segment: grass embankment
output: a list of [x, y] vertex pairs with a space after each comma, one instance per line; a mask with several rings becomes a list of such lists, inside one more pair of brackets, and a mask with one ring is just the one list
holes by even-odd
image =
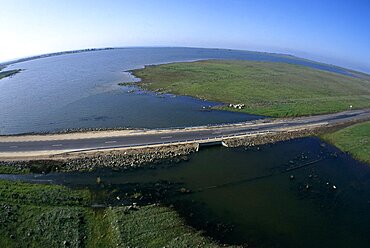
[[72, 190], [61, 186], [32, 184], [0, 180], [0, 247], [165, 247], [216, 247], [215, 243], [206, 238], [199, 232], [185, 225], [176, 212], [170, 208], [151, 205], [142, 207], [137, 210], [129, 210], [125, 207], [115, 207], [94, 209], [90, 207], [91, 203], [91, 196], [88, 190]]
[[20, 69], [11, 70], [5, 71], [1, 71], [1, 67], [0, 69], [0, 79], [11, 76], [20, 72], [22, 70]]
[[0, 181], [0, 247], [61, 247], [64, 245], [75, 247], [85, 244], [86, 240], [83, 238], [86, 234], [86, 214], [88, 210], [84, 207], [88, 206], [89, 200], [88, 192], [74, 192], [60, 186], [38, 185]]
[[322, 138], [332, 144], [336, 146], [343, 151], [351, 154], [354, 158], [367, 163], [370, 165], [370, 122], [366, 122], [364, 123], [360, 123], [340, 130], [332, 133], [323, 135]]
[[27, 174], [31, 172], [29, 168], [20, 168], [10, 165], [5, 165], [0, 162], [0, 174]]
[[[228, 61], [209, 60], [194, 62], [178, 63], [150, 66], [133, 71], [134, 75], [142, 79], [139, 85], [147, 90], [168, 92], [173, 94], [186, 95], [220, 102], [237, 104], [241, 103], [246, 105], [244, 109], [238, 111], [255, 114], [278, 117], [307, 115], [328, 113], [348, 110], [350, 105], [357, 109], [370, 107], [370, 81], [363, 79], [351, 77], [301, 66], [282, 63], [242, 61]], [[228, 107], [222, 107], [228, 110], [236, 110]]]

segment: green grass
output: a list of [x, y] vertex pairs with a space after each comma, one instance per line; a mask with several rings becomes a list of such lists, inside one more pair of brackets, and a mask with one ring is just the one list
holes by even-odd
[[354, 158], [367, 163], [370, 165], [370, 122], [366, 122], [364, 123], [360, 123], [340, 130], [335, 132], [323, 135], [322, 138], [332, 144], [336, 146], [343, 151], [351, 154]]
[[173, 210], [167, 207], [147, 206], [138, 211], [133, 211], [126, 215], [123, 208], [114, 208], [109, 211], [114, 228], [118, 233], [117, 237], [120, 237], [116, 242], [125, 247], [143, 247], [143, 243], [147, 247], [217, 247], [219, 246], [203, 236], [201, 232], [196, 231], [183, 223], [177, 213]]
[[22, 70], [18, 69], [5, 71], [1, 71], [1, 67], [0, 70], [0, 79], [14, 75], [20, 72]]
[[[142, 79], [139, 85], [146, 89], [196, 97], [224, 103], [243, 103], [247, 106], [239, 111], [256, 114], [278, 117], [307, 115], [328, 113], [348, 110], [350, 105], [357, 109], [370, 107], [370, 81], [362, 79], [291, 64], [266, 62], [207, 60], [195, 62], [166, 64], [147, 67], [133, 71], [134, 75]], [[222, 109], [233, 110], [227, 106]]]
[[0, 201], [11, 203], [20, 204], [42, 205], [51, 206], [90, 206], [90, 195], [88, 191], [82, 191], [72, 190], [62, 186], [52, 185], [28, 184], [30, 183], [15, 182], [0, 180]]
[[61, 186], [45, 185], [32, 184], [0, 180], [0, 247], [63, 247], [64, 242], [72, 247], [84, 246], [85, 242], [84, 236], [86, 236], [87, 225], [86, 212], [91, 211], [86, 207], [90, 205], [90, 195], [88, 191], [74, 191]]
[[0, 163], [0, 174], [26, 174], [30, 173], [30, 169], [28, 168], [22, 168], [11, 165], [5, 165]]
[[120, 86], [134, 86], [138, 84], [135, 82], [122, 82], [117, 84]]
[[93, 198], [88, 190], [72, 190], [62, 186], [33, 184], [0, 180], [0, 247], [217, 247], [216, 243], [207, 238], [200, 232], [186, 225], [176, 212], [170, 208], [151, 205], [142, 207], [137, 211], [129, 210], [125, 207], [113, 207], [94, 209], [90, 207]]

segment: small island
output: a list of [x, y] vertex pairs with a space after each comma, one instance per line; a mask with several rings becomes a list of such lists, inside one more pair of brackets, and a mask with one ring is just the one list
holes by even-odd
[[0, 68], [0, 79], [1, 79], [12, 76], [20, 72], [21, 70], [22, 69], [17, 69], [5, 71], [2, 71], [3, 68]]
[[370, 108], [370, 81], [363, 78], [353, 77], [336, 73], [285, 63], [224, 60], [204, 60], [206, 61], [174, 63], [150, 66], [132, 71], [133, 75], [141, 79], [138, 85], [145, 89], [153, 91], [160, 91], [180, 95], [186, 95], [218, 102], [225, 103], [221, 109], [275, 117], [287, 117], [312, 115], [338, 112], [353, 109]]

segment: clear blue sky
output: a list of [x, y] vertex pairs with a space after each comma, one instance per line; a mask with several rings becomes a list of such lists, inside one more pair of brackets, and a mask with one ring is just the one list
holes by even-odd
[[258, 0], [254, 1], [242, 0], [103, 0], [97, 1], [89, 0], [0, 0], [0, 61], [43, 53], [84, 48], [114, 46], [185, 46], [230, 48], [285, 53], [360, 70], [370, 73], [370, 1], [340, 0], [303, 1], [299, 0], [271, 1]]

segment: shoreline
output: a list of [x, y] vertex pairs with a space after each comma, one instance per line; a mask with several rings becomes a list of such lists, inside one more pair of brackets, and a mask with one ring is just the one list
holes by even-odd
[[133, 169], [148, 166], [152, 166], [160, 163], [165, 164], [178, 163], [182, 161], [187, 161], [190, 154], [199, 151], [199, 144], [180, 144], [178, 145], [172, 145], [135, 149], [122, 149], [107, 151], [101, 151], [89, 152], [67, 155], [60, 155], [40, 157], [36, 159], [22, 158], [18, 160], [13, 159], [0, 161], [0, 173], [9, 174], [9, 173], [2, 173], [8, 171], [11, 174], [44, 173], [56, 172], [89, 171], [101, 168], [108, 168], [124, 170]]
[[[170, 164], [188, 160], [189, 155], [198, 151], [201, 143], [197, 142], [182, 143], [161, 145], [111, 149], [105, 150], [87, 151], [57, 154], [47, 154], [36, 156], [37, 157], [27, 156], [15, 158], [3, 159], [0, 162], [0, 172], [5, 174], [40, 173], [47, 173], [57, 171], [61, 172], [84, 171], [91, 171], [100, 168], [109, 168], [126, 170], [149, 166], [154, 168], [157, 163]], [[262, 135], [244, 135], [222, 139], [221, 144], [226, 147], [250, 147], [267, 144], [272, 144], [281, 141], [285, 141], [298, 138], [314, 136], [319, 136], [323, 134], [339, 130], [340, 129], [358, 123], [358, 119], [353, 121], [324, 126], [320, 125], [307, 127], [288, 131], [283, 130], [271, 133], [266, 133]]]
[[59, 131], [22, 133], [16, 134], [6, 134], [0, 135], [0, 142], [29, 141], [55, 140], [70, 139], [75, 139], [101, 137], [113, 137], [121, 135], [145, 133], [175, 132], [181, 130], [203, 130], [220, 127], [230, 127], [244, 125], [248, 125], [270, 123], [277, 123], [285, 121], [298, 120], [303, 120], [307, 118], [318, 118], [322, 116], [336, 116], [348, 114], [356, 114], [356, 113], [370, 110], [370, 108], [363, 108], [331, 113], [293, 117], [276, 118], [274, 117], [266, 118], [234, 123], [218, 124], [196, 126], [180, 127], [158, 128], [124, 128], [120, 127], [116, 128], [89, 128], [67, 129]]
[[[91, 189], [73, 189], [66, 186], [0, 180], [0, 187], [2, 191], [0, 198], [0, 218], [4, 224], [0, 226], [2, 239], [0, 243], [7, 248], [11, 243], [15, 246], [19, 245], [26, 247], [44, 244], [51, 246], [94, 247], [98, 244], [103, 247], [139, 246], [140, 247], [150, 245], [153, 239], [165, 246], [172, 244], [193, 247], [207, 244], [213, 247], [225, 247], [228, 245], [222, 243], [205, 233], [203, 229], [199, 229], [190, 225], [184, 217], [173, 207], [166, 203], [167, 197], [174, 194], [183, 194], [180, 184], [165, 183], [136, 185], [128, 184], [126, 188], [119, 191], [108, 190], [110, 186], [101, 182], [97, 183], [100, 191], [104, 193], [104, 200]], [[142, 234], [141, 230], [145, 230], [149, 234], [138, 240], [133, 239], [138, 235]], [[173, 231], [168, 234], [169, 227]], [[159, 191], [163, 194], [155, 194]], [[54, 221], [59, 225], [53, 225]]]
[[356, 160], [370, 165], [370, 142], [369, 144], [370, 136], [370, 121], [366, 121], [364, 122], [356, 123], [352, 125], [342, 128], [333, 132], [327, 133], [320, 135], [320, 138], [326, 142], [336, 147], [343, 152], [348, 154]]
[[[360, 88], [362, 89], [364, 82], [370, 82], [368, 78], [362, 79], [334, 72], [321, 70], [300, 65], [283, 63], [238, 60], [205, 59], [192, 62], [175, 62], [156, 65], [146, 65], [142, 68], [134, 69], [126, 71], [139, 80], [133, 83], [141, 89], [156, 93], [164, 93], [190, 97], [215, 102], [219, 102], [222, 106], [216, 106], [211, 109], [220, 110], [279, 118], [290, 117], [300, 117], [335, 113], [344, 111], [351, 105], [350, 109], [357, 110], [369, 108], [367, 103], [366, 92], [359, 93]], [[260, 77], [264, 79], [263, 83], [268, 85], [276, 79], [272, 76], [276, 71], [283, 70], [285, 74], [292, 74], [294, 79], [288, 80], [282, 76], [277, 79], [280, 87], [286, 87], [291, 90], [284, 97], [279, 87], [275, 93], [264, 90], [265, 99], [261, 100], [260, 91], [265, 85], [252, 87], [250, 81]], [[357, 95], [345, 95], [340, 91], [330, 94], [322, 88], [316, 83], [318, 76], [331, 83], [325, 83], [326, 87], [334, 89], [348, 81], [353, 84], [352, 88], [346, 89], [356, 91]], [[257, 73], [247, 76], [243, 70], [241, 72], [241, 66], [245, 66], [244, 70], [254, 66], [257, 68], [262, 67], [266, 72], [264, 76]], [[301, 74], [308, 76], [306, 85], [316, 85], [301, 89], [289, 81], [300, 80]], [[219, 67], [223, 70], [229, 70], [236, 77], [229, 79], [217, 74], [211, 77]], [[240, 96], [239, 91], [248, 89], [252, 97], [245, 98]], [[229, 83], [229, 88], [225, 93], [219, 83]], [[317, 91], [319, 98], [312, 98], [311, 93]], [[130, 86], [130, 81], [119, 85]], [[241, 87], [241, 81], [247, 85]], [[238, 110], [237, 105], [243, 105]], [[333, 96], [339, 99], [332, 100]], [[203, 88], [209, 88], [206, 92]], [[295, 92], [303, 92], [301, 95]], [[198, 75], [194, 72], [199, 70]], [[291, 83], [283, 83], [287, 81]]]

